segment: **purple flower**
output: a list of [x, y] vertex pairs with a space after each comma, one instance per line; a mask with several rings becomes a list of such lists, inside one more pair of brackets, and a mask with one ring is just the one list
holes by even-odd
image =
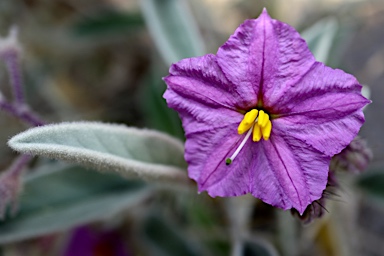
[[127, 251], [125, 247], [122, 235], [115, 230], [107, 231], [100, 231], [94, 230], [89, 227], [80, 227], [75, 229], [69, 241], [68, 246], [63, 254], [65, 256], [107, 256], [105, 255], [114, 256], [126, 256], [130, 255]]
[[330, 171], [342, 171], [356, 174], [364, 172], [367, 168], [373, 157], [373, 154], [371, 150], [367, 145], [366, 141], [361, 138], [357, 135], [351, 143], [338, 154], [333, 157], [330, 164]]
[[249, 193], [269, 204], [284, 209], [296, 208], [301, 215], [308, 205], [320, 198], [327, 183], [330, 159], [348, 145], [357, 134], [364, 120], [361, 108], [370, 102], [361, 95], [361, 86], [354, 77], [340, 70], [330, 68], [315, 60], [305, 42], [293, 28], [286, 24], [270, 18], [265, 9], [258, 19], [246, 20], [219, 50], [216, 55], [210, 54], [200, 57], [185, 59], [171, 66], [169, 75], [164, 79], [168, 86], [164, 96], [169, 106], [179, 112], [186, 135], [185, 158], [189, 165], [188, 169], [189, 177], [197, 181], [199, 191], [207, 191], [210, 196], [237, 196]]

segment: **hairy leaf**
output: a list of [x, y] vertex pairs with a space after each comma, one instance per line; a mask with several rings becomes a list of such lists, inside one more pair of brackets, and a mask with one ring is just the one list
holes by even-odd
[[7, 143], [11, 148], [22, 153], [48, 157], [76, 163], [102, 171], [118, 171], [122, 176], [130, 178], [138, 177], [148, 181], [171, 182], [183, 185], [190, 183], [185, 170], [186, 165], [183, 158], [183, 146], [181, 142], [162, 133], [143, 129], [131, 128], [121, 125], [97, 123], [95, 122], [73, 122], [56, 124], [33, 128], [15, 136]]

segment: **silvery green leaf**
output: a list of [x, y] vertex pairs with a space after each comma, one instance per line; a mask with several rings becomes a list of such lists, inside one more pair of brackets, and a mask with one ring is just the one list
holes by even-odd
[[279, 255], [274, 247], [270, 243], [263, 239], [259, 238], [252, 238], [245, 242], [244, 247], [244, 248], [241, 255], [245, 256], [248, 255], [269, 256], [275, 256]]
[[32, 128], [15, 136], [9, 140], [8, 145], [15, 150], [22, 153], [62, 160], [75, 163], [102, 171], [115, 171], [127, 178], [140, 178], [149, 181], [166, 182], [170, 182], [182, 185], [190, 184], [185, 170], [186, 164], [183, 158], [183, 144], [179, 141], [165, 134], [151, 130], [132, 128], [121, 125], [92, 122], [74, 122], [72, 123], [62, 123]]
[[231, 255], [242, 255], [241, 253], [244, 249], [244, 241], [245, 234], [249, 234], [249, 224], [257, 199], [250, 195], [245, 195], [245, 196], [229, 198], [225, 202], [225, 208], [227, 212], [228, 220], [230, 228], [231, 241], [232, 245], [232, 251]]
[[339, 27], [336, 19], [332, 17], [328, 17], [321, 20], [317, 22], [312, 26], [301, 33], [301, 35], [306, 41], [311, 51], [314, 55], [317, 61], [327, 63], [328, 59], [332, 46], [334, 40]]
[[148, 255], [171, 256], [177, 256], [179, 255], [190, 256], [205, 255], [198, 251], [200, 251], [198, 247], [192, 242], [192, 239], [188, 239], [188, 236], [177, 226], [163, 219], [153, 215], [148, 217], [143, 224], [143, 229], [144, 233], [142, 238], [146, 243], [146, 248]]
[[47, 173], [47, 170], [41, 170], [43, 173], [38, 170], [28, 174], [24, 180], [24, 189], [20, 199], [20, 209], [16, 217], [0, 222], [0, 244], [5, 244], [69, 229], [81, 225], [96, 221], [99, 221], [111, 218], [120, 212], [136, 205], [147, 197], [152, 191], [140, 181], [128, 181], [115, 174], [102, 173], [86, 170], [77, 166], [71, 166], [66, 168], [60, 168], [52, 169], [52, 173]]
[[368, 99], [371, 99], [371, 91], [369, 87], [367, 85], [363, 85], [362, 90], [361, 92], [364, 97]]
[[277, 210], [276, 213], [276, 228], [278, 231], [277, 241], [280, 249], [284, 252], [285, 255], [290, 256], [299, 255], [299, 233], [296, 219], [292, 218], [292, 214], [288, 211]]
[[[369, 87], [370, 86], [364, 85], [363, 84], [361, 92], [364, 97], [368, 99], [371, 99], [371, 91]], [[363, 107], [363, 111], [369, 106], [367, 105]]]
[[185, 1], [186, 0], [141, 0], [140, 2], [142, 11], [148, 27], [154, 41], [164, 61], [169, 65], [184, 58], [201, 55], [205, 54], [204, 45], [203, 41], [198, 31], [196, 23], [193, 18]]
[[166, 84], [159, 78], [163, 75], [163, 72], [155, 68], [153, 68], [150, 73], [145, 77], [146, 84], [140, 88], [141, 90], [141, 97], [148, 99], [140, 102], [140, 107], [145, 115], [146, 117], [146, 125], [157, 130], [165, 132], [179, 138], [184, 138], [184, 134], [179, 116], [178, 116], [177, 112], [169, 108], [166, 103], [162, 96], [166, 88]]

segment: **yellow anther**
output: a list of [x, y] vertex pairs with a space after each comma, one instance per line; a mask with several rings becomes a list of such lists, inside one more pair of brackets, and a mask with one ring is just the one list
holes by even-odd
[[246, 113], [243, 120], [244, 120], [246, 124], [253, 124], [258, 114], [258, 110], [254, 109], [252, 109], [252, 110]]
[[235, 151], [230, 157], [225, 159], [225, 164], [230, 165], [234, 160], [249, 139], [249, 138], [252, 133], [252, 140], [255, 142], [259, 142], [263, 136], [263, 140], [268, 140], [271, 134], [272, 124], [269, 119], [269, 115], [262, 110], [259, 111], [255, 109], [252, 109], [245, 114], [241, 122], [238, 127], [238, 132], [240, 135], [247, 132], [242, 141]]
[[262, 128], [265, 128], [267, 125], [269, 121], [269, 115], [265, 113], [264, 112], [264, 116], [263, 123], [261, 125]]
[[253, 109], [252, 110], [246, 113], [242, 121], [241, 122], [238, 127], [238, 134], [242, 134], [249, 130], [251, 128], [255, 121], [259, 110]]
[[253, 132], [253, 141], [256, 142], [260, 141], [261, 137], [262, 137], [262, 133], [261, 128], [258, 124], [259, 123], [255, 123], [254, 125]]
[[268, 140], [270, 136], [272, 127], [272, 124], [270, 120], [268, 120], [266, 126], [261, 128], [261, 130], [264, 140]]
[[244, 118], [239, 125], [238, 128], [238, 134], [240, 134], [240, 135], [244, 133], [249, 130], [252, 126], [252, 124], [246, 124], [244, 120]]
[[258, 124], [259, 126], [264, 127], [266, 126], [269, 120], [269, 115], [267, 114], [262, 110], [259, 111]]
[[259, 113], [258, 120], [258, 124], [260, 127], [263, 122], [264, 116], [265, 114], [263, 110], [260, 110]]

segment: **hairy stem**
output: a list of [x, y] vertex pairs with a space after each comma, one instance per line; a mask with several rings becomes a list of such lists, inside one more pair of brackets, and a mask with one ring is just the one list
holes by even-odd
[[2, 54], [3, 60], [5, 63], [7, 67], [10, 80], [10, 83], [12, 87], [15, 102], [20, 104], [24, 104], [25, 99], [24, 97], [23, 86], [22, 77], [19, 60], [19, 54], [17, 50], [18, 49], [10, 49]]
[[13, 104], [9, 103], [5, 99], [0, 97], [0, 109], [4, 111], [13, 116], [18, 118], [25, 123], [31, 126], [41, 126], [45, 124], [45, 122], [25, 104], [21, 105], [16, 104], [18, 103]]
[[14, 215], [17, 211], [18, 208], [17, 199], [21, 189], [21, 179], [22, 172], [32, 158], [32, 156], [25, 155], [21, 155], [15, 159], [10, 167], [5, 171], [1, 173], [0, 178], [0, 219], [3, 219], [5, 215], [7, 205], [10, 203], [11, 205], [11, 214]]

